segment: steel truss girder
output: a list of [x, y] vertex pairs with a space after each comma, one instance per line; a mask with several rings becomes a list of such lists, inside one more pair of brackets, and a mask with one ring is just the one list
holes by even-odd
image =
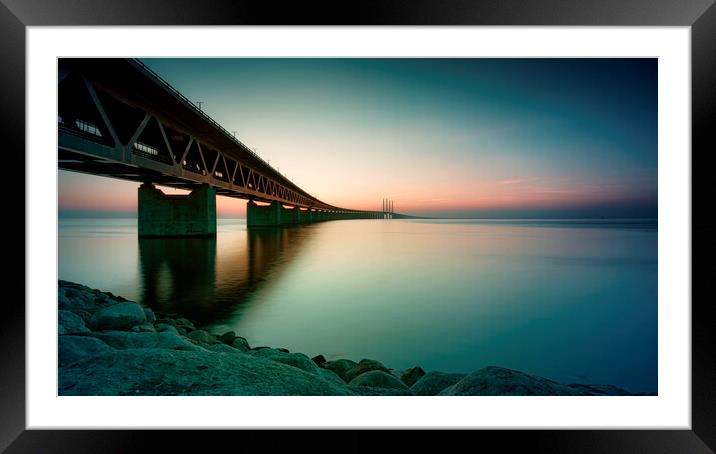
[[[273, 201], [305, 208], [318, 208], [328, 211], [339, 211], [334, 207], [316, 203], [282, 184], [260, 173], [255, 169], [233, 157], [227, 157], [222, 150], [211, 147], [218, 154], [209, 168], [203, 148], [210, 148], [190, 133], [164, 119], [159, 118], [145, 109], [139, 108], [144, 112], [144, 116], [126, 145], [122, 144], [109, 116], [97, 94], [96, 89], [90, 80], [82, 77], [83, 82], [94, 105], [111, 136], [114, 146], [108, 146], [91, 140], [63, 125], [59, 125], [58, 148], [84, 155], [89, 159], [98, 158], [108, 163], [115, 163], [135, 168], [148, 170], [147, 180], [151, 180], [150, 172], [158, 172], [165, 176], [192, 183], [207, 184], [235, 194], [236, 197], [272, 202]], [[134, 146], [151, 120], [157, 121], [164, 144], [173, 164], [169, 164], [135, 153]], [[189, 140], [179, 160], [168, 138], [165, 130], [167, 126], [187, 136]], [[204, 169], [202, 175], [183, 168], [183, 164], [194, 142]], [[225, 182], [214, 175], [220, 160], [224, 162], [224, 170], [230, 172], [227, 160], [235, 162], [234, 170]], [[241, 184], [235, 184], [237, 171], [240, 176]], [[340, 210], [344, 212], [361, 212], [357, 210]], [[248, 169], [248, 175], [244, 179], [244, 169]], [[63, 169], [63, 163], [58, 164]]]

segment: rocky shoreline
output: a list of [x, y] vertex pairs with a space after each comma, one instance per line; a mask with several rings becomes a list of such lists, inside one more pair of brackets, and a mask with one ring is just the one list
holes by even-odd
[[150, 309], [111, 293], [92, 289], [83, 285], [60, 280], [58, 294], [58, 395], [225, 395], [419, 395], [461, 396], [474, 395], [634, 395], [626, 390], [610, 385], [565, 384], [513, 370], [492, 366], [483, 368], [468, 374], [445, 373], [437, 371], [426, 372], [418, 366], [403, 370], [394, 370], [373, 359], [363, 359], [357, 362], [347, 359], [327, 361], [322, 355], [311, 358], [302, 353], [291, 352], [285, 348], [251, 347], [248, 341], [232, 332], [209, 333], [196, 327], [191, 321], [166, 314], [156, 314]]

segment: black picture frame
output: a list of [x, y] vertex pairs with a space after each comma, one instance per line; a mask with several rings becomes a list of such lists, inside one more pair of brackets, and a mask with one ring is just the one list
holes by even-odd
[[[714, 249], [705, 225], [697, 225], [696, 202], [708, 198], [705, 155], [716, 148], [711, 118], [716, 110], [716, 0], [541, 0], [537, 1], [517, 0], [438, 0], [339, 2], [252, 2], [237, 0], [0, 0], [0, 96], [2, 149], [6, 157], [14, 157], [13, 173], [24, 180], [17, 185], [24, 190], [25, 160], [25, 29], [29, 26], [104, 25], [432, 25], [461, 26], [468, 25], [641, 26], [691, 26], [692, 66], [692, 205], [691, 209], [692, 243], [698, 238], [699, 248], [692, 247], [692, 430], [591, 430], [467, 431], [449, 434], [453, 443], [462, 442], [488, 447], [494, 440], [502, 450], [520, 447], [549, 452], [704, 452], [716, 451], [716, 340], [710, 298], [696, 297], [708, 278], [716, 276], [712, 265], [696, 266], [695, 258], [709, 256]], [[18, 296], [4, 301], [0, 333], [1, 370], [0, 377], [0, 449], [9, 452], [131, 452], [150, 449], [157, 440], [168, 450], [201, 439], [209, 449], [221, 449], [222, 440], [237, 449], [254, 440], [272, 448], [325, 440], [328, 435], [342, 440], [341, 451], [377, 446], [367, 440], [376, 432], [360, 431], [339, 431], [318, 435], [312, 431], [279, 436], [258, 432], [236, 435], [232, 431], [172, 432], [109, 430], [25, 430], [25, 309]], [[25, 200], [16, 192], [5, 200], [8, 212], [25, 213]], [[423, 443], [429, 432], [414, 432], [399, 439], [400, 447], [408, 447], [408, 443]], [[12, 261], [15, 274], [27, 272], [24, 259]], [[8, 283], [20, 282], [20, 276], [9, 278]]]

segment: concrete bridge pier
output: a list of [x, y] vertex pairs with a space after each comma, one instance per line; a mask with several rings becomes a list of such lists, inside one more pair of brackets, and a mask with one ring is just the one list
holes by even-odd
[[216, 190], [205, 184], [193, 190], [189, 195], [167, 195], [150, 183], [143, 183], [138, 190], [138, 236], [143, 237], [187, 237], [191, 236], [206, 237], [216, 237]]

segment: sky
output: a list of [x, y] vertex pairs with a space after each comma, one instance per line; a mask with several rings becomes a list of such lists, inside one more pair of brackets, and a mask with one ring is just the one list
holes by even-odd
[[[333, 205], [356, 209], [380, 209], [382, 198], [392, 198], [397, 212], [421, 216], [522, 218], [657, 217], [657, 59], [182, 59], [143, 59], [141, 60], [188, 98], [201, 103], [205, 112], [304, 190]], [[138, 183], [61, 171], [58, 180], [60, 214], [120, 215], [136, 212]], [[218, 196], [217, 207], [219, 217], [244, 217], [246, 201]]]

